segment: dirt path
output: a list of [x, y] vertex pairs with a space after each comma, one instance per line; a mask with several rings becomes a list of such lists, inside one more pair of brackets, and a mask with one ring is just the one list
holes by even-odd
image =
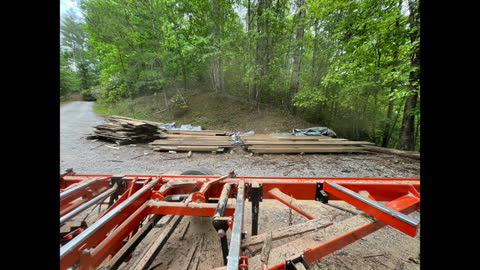
[[[86, 135], [94, 130], [94, 126], [104, 122], [104, 118], [94, 113], [92, 102], [72, 102], [61, 107], [61, 137], [60, 165], [61, 171], [71, 167], [78, 173], [105, 174], [159, 174], [176, 171], [182, 171], [190, 167], [203, 167], [208, 168], [218, 175], [223, 175], [233, 169], [240, 176], [314, 176], [337, 177], [420, 177], [420, 161], [380, 153], [349, 155], [267, 155], [251, 156], [241, 149], [235, 149], [232, 153], [216, 154], [218, 155], [194, 153], [191, 158], [187, 158], [185, 153], [170, 154], [151, 151], [147, 145], [130, 145], [120, 146], [100, 141], [85, 140]], [[420, 246], [420, 232], [414, 239], [388, 226], [322, 259], [311, 267], [315, 269], [420, 269], [418, 262]], [[210, 218], [187, 217], [178, 226], [183, 226], [184, 222], [191, 222], [184, 240], [179, 240], [176, 234], [172, 235], [171, 242], [159, 255], [157, 263], [165, 261], [154, 269], [176, 269], [183, 260], [193, 242], [201, 234], [205, 234], [204, 242], [199, 269], [207, 269], [221, 263], [219, 238], [213, 232]], [[288, 208], [276, 201], [262, 203], [260, 212], [259, 233], [277, 229], [281, 226], [288, 226]], [[245, 214], [246, 231], [250, 231], [249, 204], [246, 204]], [[306, 219], [294, 213], [294, 223], [302, 222]], [[318, 207], [318, 203], [305, 201], [305, 207]], [[335, 221], [349, 217], [343, 213], [338, 216]], [[410, 215], [419, 219], [419, 212], [415, 212]], [[119, 147], [119, 149], [108, 148], [104, 145]]]

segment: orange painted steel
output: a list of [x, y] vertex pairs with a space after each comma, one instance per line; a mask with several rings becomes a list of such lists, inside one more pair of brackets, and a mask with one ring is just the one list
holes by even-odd
[[[233, 183], [237, 184], [241, 181], [245, 183], [245, 198], [250, 197], [248, 186], [254, 182], [261, 184], [262, 192], [260, 196], [264, 199], [276, 199], [300, 213], [304, 211], [273, 193], [271, 189], [277, 189], [286, 195], [298, 200], [319, 200], [319, 186], [328, 194], [328, 200], [343, 200], [370, 214], [379, 219], [326, 243], [303, 252], [304, 260], [309, 264], [389, 224], [390, 225], [414, 237], [417, 228], [397, 218], [372, 206], [379, 202], [388, 202], [383, 205], [392, 211], [408, 213], [419, 209], [420, 197], [420, 178], [367, 178], [345, 177], [277, 177], [235, 176], [230, 173], [228, 177], [213, 176], [159, 175], [125, 175], [121, 177], [126, 183], [123, 189], [119, 190], [118, 199], [97, 218], [97, 221], [89, 226], [93, 227], [102, 220], [101, 226], [83, 230], [76, 229], [75, 234], [71, 233], [75, 245], [70, 249], [63, 249], [60, 264], [62, 269], [66, 269], [75, 264], [80, 264], [79, 269], [94, 269], [107, 259], [113, 257], [122, 247], [138, 230], [145, 218], [151, 215], [174, 215], [213, 216], [218, 204], [210, 201], [219, 198], [225, 183]], [[93, 186], [101, 192], [102, 188], [112, 186], [114, 175], [104, 174], [75, 174], [73, 170], [60, 175], [60, 190], [64, 192], [72, 185], [97, 178], [98, 186]], [[235, 213], [235, 204], [230, 202], [226, 206], [224, 216], [232, 218]], [[61, 202], [63, 209], [76, 207], [69, 198]], [[239, 254], [242, 259], [239, 268], [248, 269], [248, 258]], [[286, 269], [286, 262], [269, 268], [271, 269]], [[234, 199], [238, 188], [232, 188], [229, 196], [230, 200]], [[367, 191], [366, 203], [356, 192]], [[190, 198], [185, 201], [166, 201], [175, 196], [179, 198]], [[75, 196], [81, 197], [83, 193], [79, 191]], [[231, 218], [227, 225], [232, 228]], [[339, 189], [331, 188], [338, 185]], [[307, 214], [308, 219], [314, 218]], [[152, 183], [147, 188], [147, 183]]]
[[268, 194], [282, 203], [286, 205], [290, 208], [294, 210], [305, 217], [310, 220], [314, 219], [314, 217], [307, 213], [283, 198], [274, 193], [270, 190], [268, 193]]

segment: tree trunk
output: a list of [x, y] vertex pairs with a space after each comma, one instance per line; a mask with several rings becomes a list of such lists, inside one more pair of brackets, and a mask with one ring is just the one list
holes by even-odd
[[257, 41], [256, 52], [256, 63], [260, 70], [260, 71], [256, 73], [254, 85], [255, 99], [258, 105], [263, 95], [262, 93], [265, 87], [264, 83], [265, 77], [267, 73], [267, 59], [266, 55], [267, 43], [268, 42], [266, 33], [267, 29], [267, 19], [263, 12], [269, 8], [270, 0], [259, 0], [257, 8], [257, 32], [260, 37], [259, 37]]
[[[410, 73], [410, 83], [409, 88], [412, 94], [406, 98], [401, 130], [398, 144], [398, 148], [402, 150], [414, 150], [415, 115], [414, 111], [417, 105], [418, 91], [418, 85], [420, 77], [420, 71], [419, 67], [420, 63], [420, 53], [418, 45], [412, 53], [412, 66], [417, 68]], [[410, 0], [408, 4], [409, 4], [410, 15], [409, 16], [410, 26], [418, 29], [411, 34], [411, 43], [415, 42], [419, 40], [419, 28], [420, 26], [418, 12], [418, 2], [414, 2]]]
[[319, 28], [318, 19], [315, 19], [314, 24], [314, 32], [315, 36], [314, 40], [311, 67], [311, 79], [310, 86], [313, 88], [317, 86], [317, 79], [318, 71], [317, 73], [318, 67], [318, 60], [317, 62], [319, 47]]
[[212, 62], [212, 66], [213, 82], [212, 82], [215, 92], [224, 92], [224, 82], [223, 73], [222, 60], [221, 56], [219, 52], [220, 50], [219, 46], [221, 37], [221, 30], [219, 22], [219, 11], [218, 4], [217, 0], [212, 0], [212, 6], [211, 11], [214, 23], [214, 35], [216, 46], [216, 51], [213, 56]]
[[383, 147], [388, 147], [388, 146], [390, 139], [390, 130], [392, 125], [391, 124], [393, 112], [393, 102], [391, 99], [388, 103], [387, 116], [387, 120], [384, 128], [382, 144], [380, 145]]
[[290, 91], [290, 107], [293, 111], [294, 108], [293, 101], [295, 95], [298, 91], [300, 83], [299, 78], [301, 67], [301, 60], [303, 47], [302, 45], [302, 41], [304, 34], [304, 24], [305, 10], [302, 8], [306, 0], [297, 0], [297, 7], [299, 10], [296, 16], [296, 21], [298, 26], [296, 30], [296, 44], [295, 48], [294, 57], [293, 67], [291, 80]]
[[[389, 99], [388, 104], [387, 115], [387, 119], [384, 127], [382, 144], [380, 145], [383, 147], [388, 147], [390, 140], [391, 136], [392, 125], [393, 110], [394, 106], [394, 101]], [[400, 30], [400, 19], [403, 15], [401, 13], [401, 5], [402, 1], [398, 2], [399, 11], [397, 15], [396, 21], [395, 26], [396, 24], [396, 30]], [[394, 63], [397, 64], [398, 62], [398, 48], [395, 48], [394, 55]], [[395, 91], [395, 83], [391, 85], [390, 94], [393, 94]], [[393, 70], [396, 71], [396, 69]], [[398, 113], [397, 116], [398, 118]], [[396, 118], [395, 121], [396, 123]]]

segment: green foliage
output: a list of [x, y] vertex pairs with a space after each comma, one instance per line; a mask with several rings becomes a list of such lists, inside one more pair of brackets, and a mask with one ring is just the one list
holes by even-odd
[[169, 103], [172, 106], [173, 110], [178, 110], [176, 111], [184, 110], [188, 108], [186, 101], [181, 94], [175, 94], [170, 98]]
[[60, 53], [60, 95], [64, 95], [68, 93], [77, 91], [79, 90], [80, 82], [75, 73], [71, 69], [67, 60], [64, 53]]
[[[412, 41], [412, 36], [418, 32], [418, 27], [410, 25], [408, 14], [402, 11], [402, 0], [274, 0], [241, 1], [221, 0], [198, 1], [192, 0], [160, 0], [142, 1], [120, 0], [85, 0], [80, 3], [85, 16], [85, 23], [81, 24], [65, 21], [63, 29], [69, 34], [68, 48], [77, 48], [76, 44], [82, 44], [82, 50], [68, 50], [75, 63], [84, 62], [76, 67], [82, 89], [91, 89], [92, 80], [99, 84], [98, 102], [114, 104], [124, 100], [159, 93], [168, 89], [182, 89], [184, 94], [201, 84], [219, 95], [226, 94], [253, 101], [258, 105], [270, 104], [305, 117], [320, 124], [327, 123], [352, 139], [368, 139], [378, 143], [386, 136], [397, 136], [406, 96], [419, 93], [418, 81], [412, 81], [410, 75], [417, 68], [412, 63], [412, 55], [419, 45], [419, 40]], [[179, 93], [167, 99], [174, 109], [180, 112], [188, 110], [188, 105]], [[393, 138], [388, 146], [396, 144]], [[418, 109], [413, 112], [419, 118]]]
[[70, 12], [62, 19], [60, 27], [61, 39], [61, 49], [66, 62], [68, 62], [71, 71], [75, 73], [75, 75], [78, 79], [78, 90], [84, 90], [96, 85], [99, 71], [97, 62], [98, 60], [93, 53], [93, 49], [90, 43], [88, 43], [88, 34], [85, 29], [85, 25], [75, 13]]

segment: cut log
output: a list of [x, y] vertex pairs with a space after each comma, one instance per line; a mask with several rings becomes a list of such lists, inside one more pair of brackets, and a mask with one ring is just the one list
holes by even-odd
[[405, 151], [394, 149], [380, 147], [374, 146], [369, 146], [364, 148], [366, 150], [374, 152], [378, 152], [391, 154], [414, 159], [420, 159], [420, 154], [419, 152], [409, 151]]

